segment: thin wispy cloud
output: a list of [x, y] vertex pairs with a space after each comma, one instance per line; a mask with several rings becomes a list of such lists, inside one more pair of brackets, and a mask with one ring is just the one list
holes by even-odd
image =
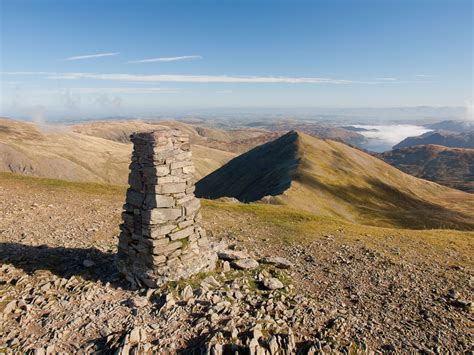
[[0, 72], [3, 75], [22, 75], [43, 76], [48, 79], [61, 80], [74, 80], [87, 79], [107, 81], [137, 82], [152, 83], [168, 82], [187, 83], [238, 83], [261, 84], [359, 84], [376, 85], [388, 83], [395, 84], [422, 84], [433, 83], [436, 81], [417, 80], [407, 81], [403, 81], [396, 78], [379, 78], [364, 80], [355, 80], [331, 78], [309, 77], [291, 77], [269, 76], [243, 76], [221, 75], [185, 75], [139, 74], [117, 73], [112, 74], [100, 73], [64, 72], [26, 72]]
[[189, 55], [185, 56], [167, 57], [162, 57], [145, 59], [130, 61], [128, 63], [136, 64], [137, 63], [145, 63], [166, 62], [170, 62], [186, 60], [194, 60], [203, 59], [203, 57], [199, 55]]
[[325, 78], [307, 77], [280, 77], [246, 76], [207, 75], [147, 75], [125, 74], [106, 74], [84, 73], [63, 73], [61, 74], [55, 74], [48, 76], [49, 79], [60, 80], [91, 79], [99, 80], [120, 81], [149, 82], [170, 82], [193, 83], [269, 83], [308, 84], [341, 84], [360, 83], [352, 80]]
[[416, 74], [415, 77], [420, 78], [433, 78], [438, 77], [438, 75], [434, 75], [420, 74]]
[[105, 87], [81, 87], [79, 88], [67, 88], [71, 93], [78, 94], [169, 94], [180, 93], [182, 90], [171, 88], [152, 87], [142, 88], [118, 87], [109, 88]]
[[52, 72], [48, 72], [34, 71], [36, 72], [28, 71], [14, 71], [12, 72], [0, 72], [1, 75], [24, 76], [23, 75], [27, 76], [31, 75], [32, 76], [39, 75], [37, 76], [49, 75], [53, 75], [58, 74], [60, 73]]
[[64, 61], [73, 61], [78, 60], [91, 59], [104, 57], [115, 56], [119, 55], [119, 52], [108, 52], [110, 53], [105, 53], [91, 54], [87, 55], [75, 56], [64, 59]]

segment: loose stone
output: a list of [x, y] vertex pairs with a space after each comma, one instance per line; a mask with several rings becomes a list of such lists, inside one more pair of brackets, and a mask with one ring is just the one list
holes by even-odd
[[272, 290], [280, 289], [284, 287], [283, 283], [277, 278], [266, 278], [263, 280], [263, 284], [267, 289]]

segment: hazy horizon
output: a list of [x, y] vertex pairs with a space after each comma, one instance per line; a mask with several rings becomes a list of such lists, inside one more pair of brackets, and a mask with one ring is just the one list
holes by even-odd
[[307, 107], [293, 108], [245, 107], [235, 108], [231, 107], [225, 108], [164, 108], [152, 110], [147, 113], [137, 114], [130, 110], [122, 110], [116, 113], [86, 114], [80, 112], [72, 113], [51, 112], [43, 105], [29, 107], [15, 113], [9, 112], [1, 116], [12, 119], [49, 122], [75, 122], [95, 120], [123, 119], [127, 120], [134, 119], [148, 120], [165, 119], [176, 119], [180, 120], [193, 119], [218, 119], [224, 121], [238, 119], [242, 121], [295, 119], [301, 121], [307, 120], [312, 121], [332, 121], [336, 124], [350, 123], [355, 124], [372, 124], [392, 122], [399, 123], [407, 123], [422, 122], [426, 123], [447, 120], [472, 121], [472, 115], [469, 108], [463, 107], [433, 107], [429, 106], [411, 107], [379, 107], [375, 108], [365, 107]]

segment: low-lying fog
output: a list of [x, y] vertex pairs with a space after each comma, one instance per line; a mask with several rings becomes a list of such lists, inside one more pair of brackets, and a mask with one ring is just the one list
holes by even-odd
[[357, 132], [363, 135], [367, 138], [367, 142], [361, 145], [364, 149], [376, 152], [381, 152], [389, 150], [395, 145], [407, 137], [418, 136], [432, 130], [422, 126], [405, 124], [395, 124], [391, 125], [387, 124], [388, 125], [351, 125], [357, 129]]

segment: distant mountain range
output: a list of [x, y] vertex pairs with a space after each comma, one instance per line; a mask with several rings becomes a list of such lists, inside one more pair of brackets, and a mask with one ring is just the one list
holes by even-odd
[[399, 143], [394, 146], [393, 145], [393, 149], [398, 149], [418, 145], [432, 144], [444, 146], [448, 147], [467, 148], [474, 148], [474, 131], [467, 132], [461, 133], [454, 133], [446, 131], [434, 131], [432, 132], [428, 132], [416, 137], [409, 137], [403, 140]]
[[255, 122], [247, 124], [250, 127], [260, 127], [272, 131], [283, 132], [287, 132], [291, 130], [296, 130], [321, 139], [330, 139], [357, 146], [365, 142], [367, 138], [357, 132], [364, 131], [364, 129], [359, 129], [355, 127], [343, 126], [345, 127], [337, 127], [331, 124], [318, 122], [302, 121], [294, 119], [287, 119], [283, 120], [279, 120]]
[[445, 120], [440, 122], [425, 125], [425, 127], [435, 130], [442, 130], [452, 132], [461, 133], [465, 132], [472, 131], [474, 130], [474, 122], [470, 121]]
[[432, 181], [437, 183], [469, 192], [474, 194], [474, 149], [462, 148], [452, 148], [436, 145], [416, 145], [386, 152], [376, 155], [386, 162], [411, 175]]

